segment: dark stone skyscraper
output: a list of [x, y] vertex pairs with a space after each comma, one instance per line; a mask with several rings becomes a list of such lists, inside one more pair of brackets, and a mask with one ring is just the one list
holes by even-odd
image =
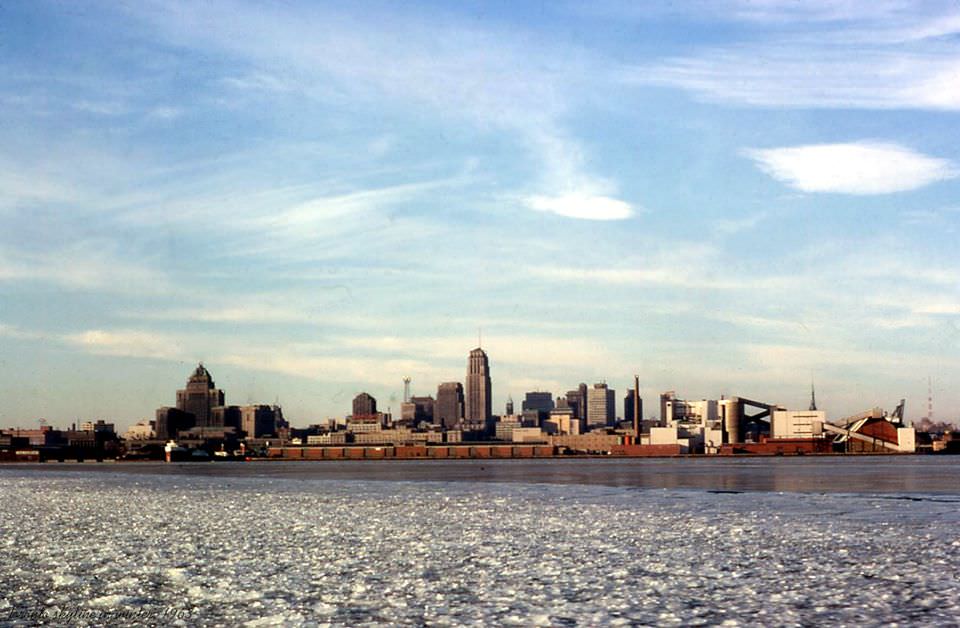
[[377, 414], [377, 407], [375, 398], [365, 392], [362, 392], [353, 399], [352, 408], [352, 416], [356, 418], [359, 417], [372, 416]]
[[176, 408], [163, 407], [158, 409], [157, 408], [154, 426], [156, 438], [161, 440], [176, 439], [180, 430], [187, 430], [195, 426], [195, 418], [192, 414]]
[[574, 416], [582, 421], [586, 421], [587, 415], [587, 385], [584, 383], [580, 383], [577, 389], [566, 392], [566, 399], [569, 407], [574, 410]]
[[185, 388], [177, 391], [177, 409], [191, 414], [195, 417], [195, 427], [213, 427], [213, 418], [211, 410], [215, 407], [223, 406], [225, 399], [224, 393], [216, 388], [211, 375], [201, 362], [190, 377]]
[[483, 429], [488, 421], [492, 416], [492, 391], [487, 354], [479, 347], [470, 352], [468, 360], [464, 423], [474, 427], [470, 429]]
[[240, 408], [241, 416], [241, 426], [243, 430], [248, 438], [258, 438], [269, 435], [275, 435], [277, 431], [277, 426], [278, 420], [282, 422], [282, 412], [279, 407], [266, 405], [251, 405]]
[[548, 392], [527, 392], [522, 403], [522, 410], [525, 417], [528, 416], [528, 412], [536, 413], [538, 424], [549, 417], [550, 411], [554, 409], [554, 403], [552, 393]]
[[435, 404], [433, 417], [435, 425], [439, 425], [447, 429], [452, 429], [462, 421], [464, 412], [464, 393], [462, 384], [458, 382], [446, 382], [439, 385]]
[[[634, 422], [635, 396], [635, 389], [628, 389], [628, 390], [623, 402], [623, 415], [624, 421]], [[643, 411], [642, 398], [636, 401], [636, 404], [639, 408], [640, 411], [638, 421], [642, 422], [643, 417], [642, 414]]]

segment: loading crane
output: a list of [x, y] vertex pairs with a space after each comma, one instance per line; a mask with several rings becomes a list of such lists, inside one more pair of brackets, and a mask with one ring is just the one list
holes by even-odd
[[826, 422], [822, 425], [824, 430], [835, 435], [834, 443], [841, 444], [848, 443], [851, 439], [872, 444], [874, 448], [881, 447], [894, 451], [902, 451], [899, 444], [882, 439], [872, 435], [862, 434], [859, 430], [869, 421], [879, 419], [886, 420], [896, 427], [904, 427], [904, 421], [905, 399], [901, 399], [894, 411], [888, 415], [885, 411], [878, 407], [831, 422]]

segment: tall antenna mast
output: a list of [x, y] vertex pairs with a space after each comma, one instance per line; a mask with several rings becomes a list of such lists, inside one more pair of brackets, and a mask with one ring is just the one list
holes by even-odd
[[817, 411], [816, 401], [815, 394], [815, 388], [813, 380], [811, 380], [811, 400], [809, 408], [810, 411]]
[[928, 375], [928, 408], [927, 421], [931, 423], [933, 422], [933, 408], [932, 385], [932, 378]]

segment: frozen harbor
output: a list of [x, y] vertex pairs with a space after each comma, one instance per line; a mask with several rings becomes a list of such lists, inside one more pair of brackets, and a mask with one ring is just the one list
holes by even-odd
[[236, 472], [216, 465], [168, 470], [103, 465], [95, 469], [0, 467], [0, 623], [34, 625], [40, 612], [53, 624], [296, 625], [680, 625], [939, 624], [960, 622], [960, 496], [955, 492], [793, 492], [611, 486], [600, 483], [555, 483], [442, 481], [359, 479], [287, 466]]

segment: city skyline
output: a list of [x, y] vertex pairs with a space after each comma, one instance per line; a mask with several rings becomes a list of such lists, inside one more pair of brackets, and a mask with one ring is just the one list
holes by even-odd
[[398, 414], [406, 375], [415, 394], [436, 394], [438, 384], [464, 379], [464, 358], [480, 326], [490, 360], [493, 413], [532, 389], [561, 394], [578, 384], [607, 381], [620, 397], [639, 372], [642, 397], [672, 389], [690, 400], [738, 394], [805, 409], [814, 379], [818, 404], [837, 417], [906, 398], [909, 418], [926, 417], [930, 377], [935, 421], [960, 417], [960, 262], [957, 250], [960, 149], [956, 145], [960, 11], [954, 3], [692, 2], [657, 6], [408, 3], [337, 7], [296, 1], [268, 7], [241, 2], [66, 6], [44, 1], [4, 5], [0, 146], [0, 426], [34, 426], [40, 417], [58, 425], [98, 417], [124, 426], [149, 417], [200, 360], [215, 367], [218, 385], [238, 403], [281, 402], [291, 423], [340, 415], [360, 390]]
[[[504, 414], [492, 407], [492, 385], [488, 355], [478, 346], [468, 353], [466, 380], [475, 382], [469, 387], [460, 382], [439, 382], [436, 388], [436, 395], [410, 395], [410, 401], [430, 402], [430, 422], [443, 428], [471, 428], [482, 431], [490, 426], [490, 420], [520, 416], [511, 412], [512, 394], [508, 394]], [[242, 421], [247, 422], [246, 413], [261, 409], [271, 410], [271, 406], [248, 398], [246, 406], [225, 403], [225, 391], [216, 387], [212, 375], [201, 361], [192, 371], [184, 388], [176, 391], [176, 406], [161, 406], [156, 412], [157, 425], [177, 422], [189, 413], [191, 425], [200, 428], [218, 428]], [[537, 389], [525, 391], [520, 413], [541, 411], [541, 421], [556, 407], [571, 408], [570, 413], [582, 421], [586, 429], [610, 427], [617, 421], [632, 422], [633, 389], [627, 389], [623, 402], [623, 414], [618, 411], [617, 391], [604, 379], [589, 386], [585, 381], [565, 393]], [[297, 423], [300, 427], [330, 421], [341, 422], [353, 418], [368, 419], [375, 416], [397, 420], [405, 419], [402, 404], [398, 408], [378, 406], [377, 397], [366, 390], [357, 390], [342, 413], [308, 414]], [[641, 383], [639, 404], [642, 419], [662, 421], [664, 410], [653, 405], [643, 414], [643, 387]], [[675, 399], [676, 389], [656, 391], [650, 388], [645, 395], [650, 398], [656, 397], [661, 407], [665, 399]], [[153, 423], [153, 418], [121, 418], [116, 423], [123, 427]], [[475, 389], [473, 415], [468, 410], [468, 397], [464, 392], [471, 387]], [[103, 422], [103, 418], [77, 417], [73, 424]], [[403, 388], [402, 401], [410, 390], [411, 378], [403, 377], [401, 382]], [[15, 423], [0, 428], [22, 428], [37, 427], [29, 421], [19, 425]], [[810, 411], [816, 410], [814, 388], [810, 387]], [[708, 402], [722, 404], [727, 394], [721, 394]], [[45, 417], [39, 417], [40, 426], [49, 426], [51, 422]], [[281, 412], [278, 398], [271, 411]], [[841, 415], [833, 412], [829, 418], [840, 419]], [[767, 399], [771, 403], [783, 407], [777, 400]], [[389, 401], [394, 403], [397, 396], [390, 394]], [[690, 397], [689, 402], [700, 403], [696, 397]], [[177, 413], [173, 418], [166, 417], [171, 411]], [[639, 382], [639, 375], [634, 375], [634, 382]], [[928, 416], [916, 414], [918, 420]], [[167, 434], [164, 427], [159, 433]]]

